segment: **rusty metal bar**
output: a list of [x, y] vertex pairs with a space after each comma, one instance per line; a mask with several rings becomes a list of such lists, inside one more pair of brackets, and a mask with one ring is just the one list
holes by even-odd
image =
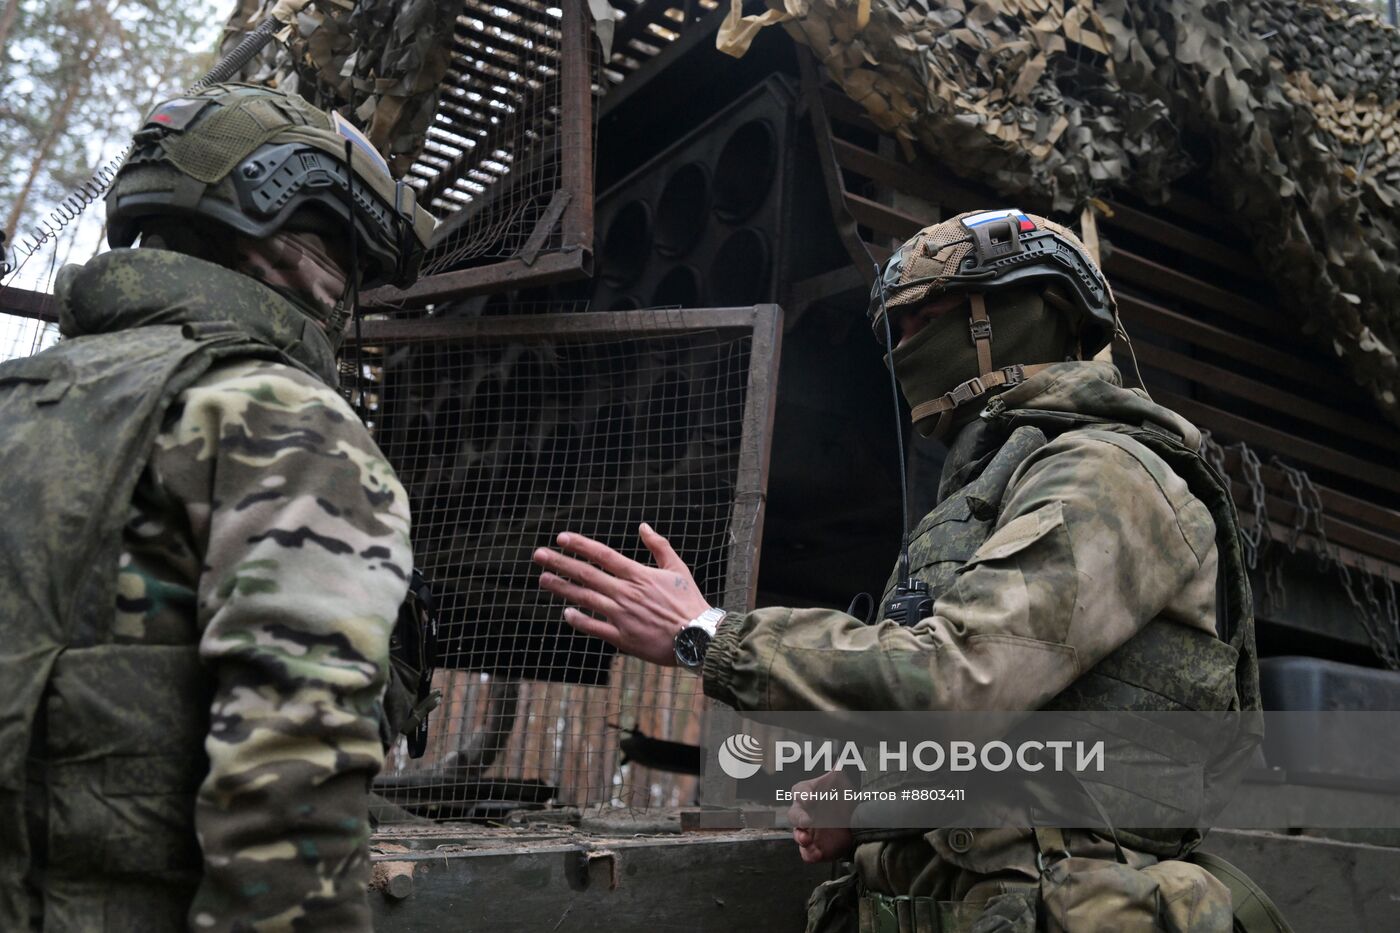
[[[612, 334], [652, 334], [755, 329], [776, 306], [764, 305], [732, 308], [687, 309], [682, 311], [637, 311], [424, 318], [362, 321], [361, 327], [364, 344], [453, 341], [520, 340], [557, 340], [572, 337], [594, 337]], [[347, 338], [352, 343], [354, 335], [352, 331]]]
[[548, 206], [536, 224], [520, 253], [521, 260], [531, 265], [559, 223], [571, 199], [568, 191], [562, 188], [555, 191]]
[[[782, 309], [776, 305], [761, 305], [750, 309], [749, 323], [753, 327], [740, 454], [736, 471], [736, 489], [730, 527], [738, 542], [748, 541], [748, 554], [731, 553], [726, 564], [725, 607], [733, 611], [753, 609], [756, 600], [760, 552], [765, 513], [771, 446], [766, 440], [771, 437], [776, 408], [777, 388], [782, 338]], [[692, 311], [679, 315], [682, 319], [691, 317]]]
[[570, 198], [561, 222], [562, 248], [591, 248], [594, 222], [594, 130], [591, 55], [593, 36], [588, 14], [582, 0], [563, 3], [560, 76], [562, 83], [560, 103], [561, 187]]
[[59, 315], [53, 294], [8, 286], [0, 288], [0, 313], [57, 323]]
[[542, 254], [531, 266], [518, 259], [511, 259], [489, 265], [427, 276], [406, 290], [387, 287], [376, 289], [362, 296], [365, 310], [371, 313], [377, 308], [396, 308], [416, 306], [501, 290], [551, 284], [591, 275], [591, 250], [577, 248], [567, 251]]

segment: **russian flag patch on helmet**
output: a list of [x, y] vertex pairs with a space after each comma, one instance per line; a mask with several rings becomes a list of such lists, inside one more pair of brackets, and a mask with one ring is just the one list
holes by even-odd
[[380, 171], [386, 176], [392, 177], [387, 163], [381, 154], [359, 130], [337, 112], [332, 111], [331, 115], [336, 132], [341, 136], [346, 139]]
[[999, 220], [1010, 219], [1017, 222], [1019, 233], [1034, 232], [1037, 228], [1030, 218], [1018, 209], [1013, 208], [979, 212], [963, 218], [961, 222], [965, 227], [969, 229]]

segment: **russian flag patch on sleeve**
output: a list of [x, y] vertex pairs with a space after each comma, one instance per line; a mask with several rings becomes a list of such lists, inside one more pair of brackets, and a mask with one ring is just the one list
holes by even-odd
[[991, 222], [1004, 219], [1011, 219], [1017, 221], [1019, 232], [1023, 233], [1036, 231], [1036, 226], [1021, 210], [1012, 208], [979, 212], [968, 216], [962, 219], [962, 224], [969, 229]]

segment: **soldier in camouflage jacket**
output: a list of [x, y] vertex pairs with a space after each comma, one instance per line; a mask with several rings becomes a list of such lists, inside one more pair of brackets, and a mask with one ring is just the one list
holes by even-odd
[[[1183, 419], [1122, 385], [1116, 368], [1088, 359], [1107, 343], [1117, 321], [1112, 296], [1098, 269], [1069, 230], [1016, 210], [968, 213], [925, 229], [890, 259], [871, 304], [876, 335], [890, 344], [891, 362], [920, 429], [944, 437], [950, 446], [934, 509], [912, 532], [910, 572], [928, 587], [931, 609], [926, 618], [869, 625], [840, 611], [778, 608], [726, 614], [711, 610], [666, 540], [644, 525], [641, 535], [660, 565], [646, 568], [589, 539], [565, 532], [556, 550], [538, 550], [542, 587], [589, 611], [565, 610], [569, 623], [649, 661], [689, 665], [703, 676], [705, 693], [740, 710], [1238, 710], [1259, 708], [1250, 601], [1229, 494], [1198, 454], [1200, 433]], [[976, 830], [854, 833], [848, 828], [816, 828], [800, 805], [791, 814], [804, 860], [851, 859], [853, 873], [818, 890], [810, 906], [809, 932], [885, 930], [913, 933], [1069, 928], [1041, 839], [1027, 827]], [[1231, 930], [1230, 896], [1218, 880], [1178, 859], [1200, 842], [1201, 831], [1119, 829], [1136, 899], [1107, 891], [1073, 920], [1073, 931], [1136, 929]], [[1063, 845], [1076, 859], [1116, 861], [1115, 843], [1095, 832], [1066, 830]], [[1224, 759], [1190, 762], [1200, 775], [1239, 765], [1258, 736], [1249, 736]], [[855, 812], [852, 824], [879, 830], [878, 813]], [[1217, 634], [1217, 605], [1231, 618], [1224, 637]]]
[[[217, 88], [155, 108], [108, 199], [112, 245], [140, 244], [61, 271], [57, 292], [64, 341], [39, 355], [0, 366], [0, 460], [10, 481], [0, 542], [0, 910], [0, 930], [368, 931], [368, 788], [385, 755], [389, 635], [412, 570], [407, 497], [388, 463], [337, 389], [335, 351], [348, 309], [348, 232], [353, 222], [367, 281], [411, 277], [403, 229], [372, 227], [396, 214], [387, 172], [366, 155], [353, 172], [357, 192], [380, 213], [349, 216], [343, 143], [354, 132], [290, 95], [249, 88]], [[234, 216], [250, 202], [234, 186], [279, 171], [292, 197], [265, 215]], [[304, 187], [313, 169], [324, 170], [334, 183]], [[395, 224], [412, 224], [412, 199]]]

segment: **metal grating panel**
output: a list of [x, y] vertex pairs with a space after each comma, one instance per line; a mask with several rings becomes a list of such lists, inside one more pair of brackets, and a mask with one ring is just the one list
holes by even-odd
[[[502, 259], [565, 246], [570, 232], [557, 216], [570, 208], [556, 200], [558, 191], [571, 191], [569, 170], [593, 144], [591, 120], [585, 115], [587, 97], [606, 93], [678, 37], [683, 27], [717, 6], [715, 0], [676, 3], [671, 0], [620, 0], [613, 4], [616, 19], [609, 62], [602, 62], [599, 43], [590, 35], [575, 45], [568, 30], [590, 26], [580, 3], [557, 3], [550, 0], [463, 0], [452, 42], [452, 62], [441, 88], [438, 110], [424, 150], [405, 176], [426, 206], [443, 221], [434, 249], [424, 266], [427, 275], [486, 259]], [[571, 99], [582, 92], [585, 102]]]
[[[364, 323], [366, 356], [377, 382], [370, 404], [376, 437], [411, 494], [416, 560], [434, 584], [442, 623], [444, 705], [434, 716], [427, 754], [417, 762], [396, 754], [377, 787], [384, 796], [417, 816], [488, 817], [509, 809], [554, 804], [642, 807], [683, 805], [694, 801], [698, 741], [704, 701], [695, 677], [617, 657], [601, 641], [576, 635], [560, 619], [562, 604], [538, 589], [530, 552], [565, 529], [589, 534], [642, 561], [636, 526], [646, 520], [672, 541], [713, 603], [740, 610], [752, 605], [777, 359], [778, 309], [752, 308], [374, 321]], [[381, 816], [405, 815], [386, 807]]]

